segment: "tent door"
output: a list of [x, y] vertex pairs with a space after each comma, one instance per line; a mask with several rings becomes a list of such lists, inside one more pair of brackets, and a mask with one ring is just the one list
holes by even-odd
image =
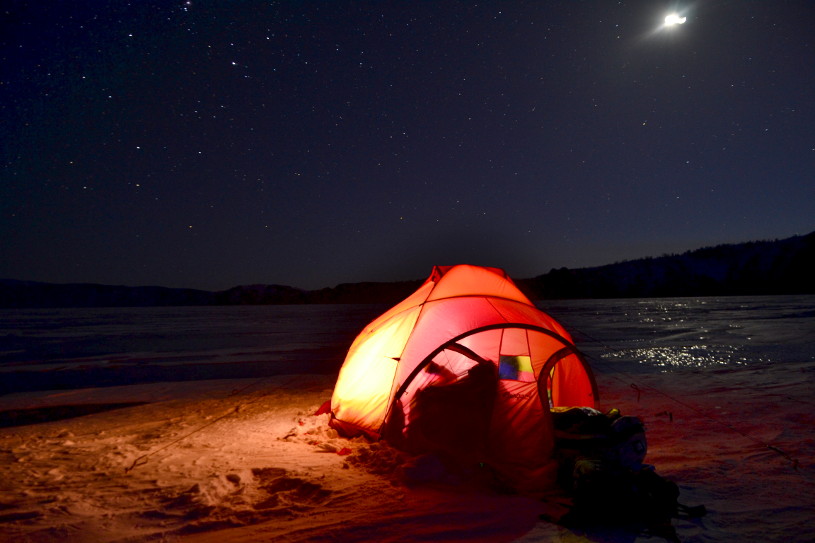
[[496, 390], [496, 378], [493, 366], [486, 364], [477, 364], [470, 369], [465, 376], [450, 384], [426, 387], [418, 391], [410, 407], [410, 419], [405, 438], [410, 447], [418, 452], [430, 452], [443, 453], [464, 460], [482, 461], [485, 453]]

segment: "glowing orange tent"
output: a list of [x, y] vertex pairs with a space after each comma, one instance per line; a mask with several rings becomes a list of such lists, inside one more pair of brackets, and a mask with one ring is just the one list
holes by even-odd
[[464, 461], [489, 465], [501, 478], [520, 491], [543, 491], [555, 485], [556, 472], [551, 408], [561, 406], [595, 406], [597, 391], [591, 371], [566, 330], [550, 316], [536, 308], [501, 269], [466, 265], [434, 267], [429, 278], [414, 293], [369, 324], [355, 339], [340, 371], [331, 402], [332, 426], [346, 436], [363, 434], [374, 439], [382, 438], [407, 451], [445, 453]]

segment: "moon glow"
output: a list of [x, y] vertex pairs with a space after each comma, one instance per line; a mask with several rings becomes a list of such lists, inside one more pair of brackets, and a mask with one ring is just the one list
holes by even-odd
[[675, 13], [671, 13], [665, 17], [664, 24], [669, 27], [674, 26], [678, 24], [684, 24], [687, 18], [685, 16], [681, 16]]

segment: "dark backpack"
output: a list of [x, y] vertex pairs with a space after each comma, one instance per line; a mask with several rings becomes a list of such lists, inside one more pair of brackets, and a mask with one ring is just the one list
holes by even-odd
[[625, 526], [673, 541], [677, 540], [670, 520], [675, 517], [693, 517], [705, 514], [704, 506], [693, 508], [686, 507], [678, 502], [680, 492], [677, 484], [657, 474], [653, 467], [642, 463], [647, 449], [643, 423], [636, 417], [622, 416], [615, 410], [602, 414], [598, 412], [577, 412], [571, 409], [561, 415], [556, 424], [561, 465], [561, 481], [573, 500], [573, 508], [559, 521], [566, 526], [609, 525]]

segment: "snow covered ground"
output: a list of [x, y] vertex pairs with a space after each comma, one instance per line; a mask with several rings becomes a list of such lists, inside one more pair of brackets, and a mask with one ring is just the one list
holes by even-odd
[[312, 415], [330, 395], [333, 382], [324, 376], [288, 376], [275, 378], [253, 387], [251, 381], [202, 382], [182, 387], [171, 385], [130, 386], [41, 395], [37, 405], [81, 401], [105, 402], [146, 401], [151, 403], [53, 422], [5, 429], [0, 433], [2, 502], [0, 506], [0, 533], [9, 538], [36, 541], [246, 540], [369, 540], [432, 539], [436, 535], [459, 531], [463, 540], [473, 535], [498, 537], [521, 536], [537, 523], [538, 504], [524, 498], [407, 486], [399, 472], [406, 459], [389, 448], [359, 440], [340, 439], [327, 425], [327, 415]]
[[[439, 466], [414, 460], [381, 444], [340, 438], [327, 425], [327, 415], [313, 415], [332, 393], [332, 374], [291, 374], [261, 378], [160, 382], [79, 389], [30, 391], [0, 395], [0, 481], [0, 540], [43, 542], [185, 541], [191, 542], [258, 541], [476, 541], [642, 542], [660, 540], [619, 529], [572, 530], [538, 519], [554, 505], [522, 496], [501, 494], [451, 476]], [[668, 340], [631, 345], [595, 358], [602, 404], [645, 419], [649, 444], [648, 462], [680, 485], [682, 503], [705, 505], [709, 513], [700, 519], [672, 521], [682, 542], [733, 541], [812, 542], [812, 520], [815, 516], [815, 440], [812, 390], [815, 362], [802, 349], [812, 340], [799, 337], [794, 355], [777, 364], [771, 340], [767, 361], [750, 364], [755, 352], [730, 345], [746, 363], [711, 364], [704, 357], [727, 359], [726, 342], [707, 337], [702, 355], [699, 340], [678, 342], [675, 329]], [[637, 357], [654, 356], [637, 350], [655, 349], [668, 357], [693, 354], [695, 362], [663, 371], [638, 371]], [[732, 327], [762, 341], [761, 333], [779, 324], [755, 324], [755, 319]], [[591, 327], [588, 317], [580, 325], [582, 332], [608, 342], [609, 325]], [[802, 325], [800, 309], [795, 323], [805, 331], [812, 317]], [[648, 323], [654, 314], [644, 316], [627, 318]], [[681, 329], [698, 327], [685, 318]]]

